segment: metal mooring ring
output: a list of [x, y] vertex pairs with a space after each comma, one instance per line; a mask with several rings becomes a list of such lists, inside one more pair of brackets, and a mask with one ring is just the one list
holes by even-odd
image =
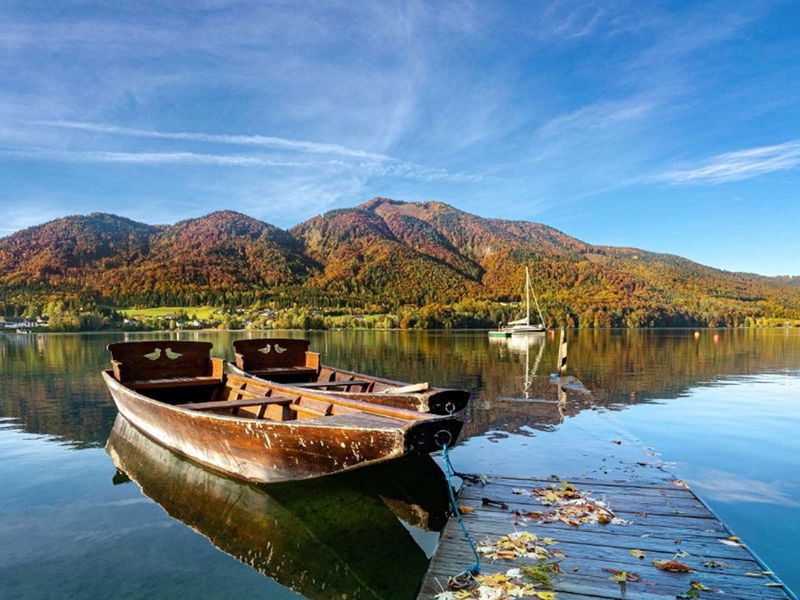
[[451, 414], [452, 416], [455, 411], [455, 406], [453, 402], [452, 401], [448, 401], [444, 407], [450, 416]]
[[444, 447], [446, 445], [450, 445], [452, 441], [452, 435], [450, 431], [446, 430], [439, 430], [434, 436], [434, 440], [436, 444], [440, 447]]

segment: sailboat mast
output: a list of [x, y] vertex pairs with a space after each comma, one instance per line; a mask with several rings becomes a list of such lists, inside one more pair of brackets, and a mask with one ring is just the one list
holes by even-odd
[[529, 269], [527, 264], [525, 268], [526, 274], [526, 325], [530, 325], [530, 282]]

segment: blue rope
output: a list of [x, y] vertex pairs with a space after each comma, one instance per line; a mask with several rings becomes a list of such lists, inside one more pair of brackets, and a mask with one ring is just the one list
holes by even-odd
[[455, 471], [450, 461], [447, 448], [447, 444], [442, 445], [445, 471], [452, 509], [461, 528], [463, 533], [471, 548], [475, 558], [475, 562], [465, 569], [460, 575], [468, 574], [473, 575], [477, 575], [480, 571], [480, 558], [475, 545], [465, 525], [454, 494], [452, 482], [452, 477]]

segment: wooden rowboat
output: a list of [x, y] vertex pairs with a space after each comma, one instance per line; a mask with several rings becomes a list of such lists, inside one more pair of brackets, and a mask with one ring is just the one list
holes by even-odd
[[427, 382], [414, 384], [377, 377], [320, 364], [320, 354], [308, 351], [309, 341], [304, 339], [282, 338], [239, 339], [233, 342], [236, 359], [236, 365], [229, 365], [230, 372], [240, 375], [249, 375], [263, 380], [285, 383], [297, 388], [320, 390], [331, 396], [356, 399], [372, 403], [429, 413], [446, 415], [462, 410], [469, 400], [470, 395], [466, 390], [431, 387]]
[[456, 418], [433, 415], [290, 387], [225, 372], [225, 361], [210, 357], [211, 343], [168, 340], [111, 344], [112, 369], [103, 373], [103, 377], [121, 414], [145, 434], [178, 453], [209, 467], [248, 481], [267, 482], [312, 478], [410, 455], [427, 454], [455, 442], [462, 425]]
[[117, 468], [114, 484], [134, 483], [172, 517], [208, 539], [216, 548], [311, 600], [401, 600], [413, 597], [429, 561], [409, 532], [409, 526], [439, 532], [447, 521], [449, 499], [446, 482], [438, 466], [427, 456], [411, 457], [326, 478], [266, 485], [253, 484], [217, 474], [180, 457], [142, 434], [123, 417], [118, 416], [105, 448]]

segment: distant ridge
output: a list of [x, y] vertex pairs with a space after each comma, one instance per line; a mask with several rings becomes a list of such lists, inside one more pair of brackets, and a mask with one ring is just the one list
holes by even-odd
[[517, 301], [525, 263], [531, 267], [535, 287], [550, 314], [577, 326], [739, 324], [748, 317], [800, 317], [800, 277], [771, 277], [718, 270], [677, 256], [636, 249], [590, 245], [543, 224], [480, 217], [439, 202], [409, 203], [378, 197], [356, 207], [333, 210], [299, 224], [287, 231], [235, 211], [222, 211], [164, 226], [148, 225], [110, 214], [98, 213], [65, 217], [0, 238], [0, 300], [8, 302], [21, 295], [73, 292], [118, 303], [198, 303], [288, 292], [298, 299], [382, 303], [387, 306], [457, 302], [467, 298], [494, 301]]

